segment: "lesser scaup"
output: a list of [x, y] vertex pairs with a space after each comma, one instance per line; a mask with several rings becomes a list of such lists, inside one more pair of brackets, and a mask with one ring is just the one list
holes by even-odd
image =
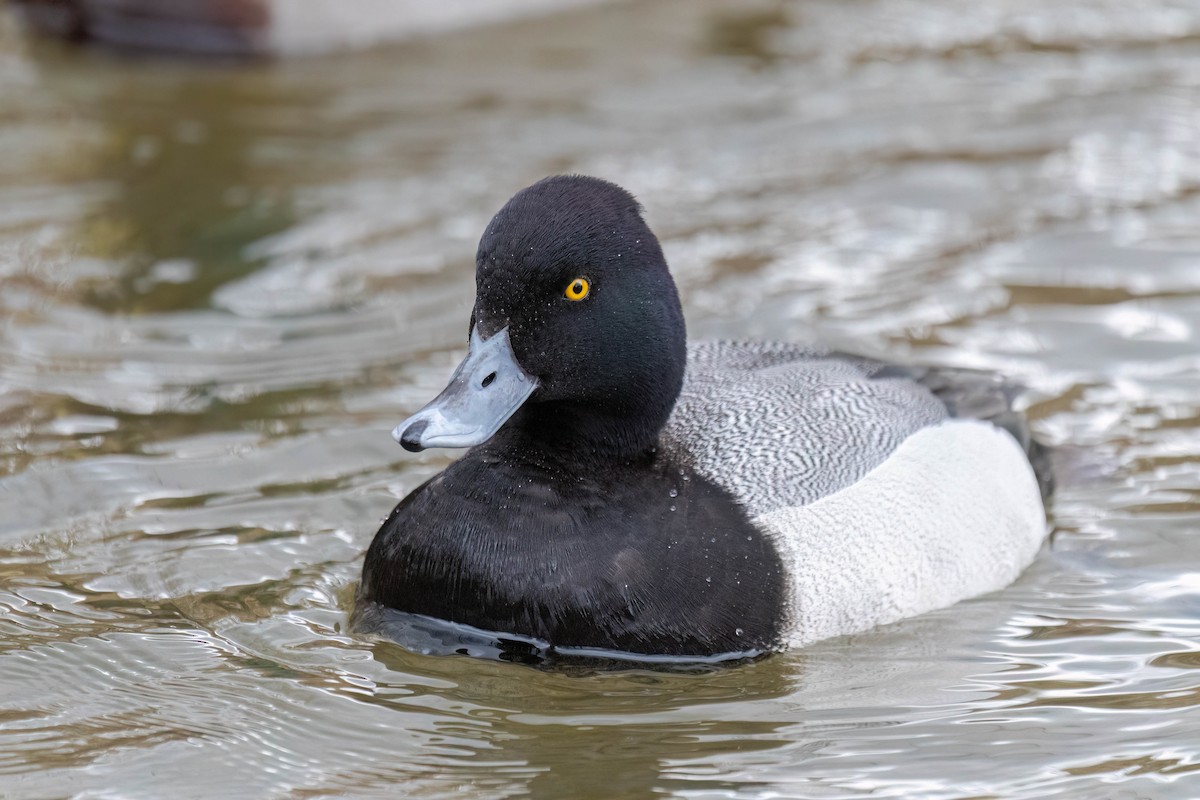
[[686, 343], [682, 307], [660, 247], [632, 196], [616, 185], [590, 177], [558, 175], [519, 191], [490, 222], [479, 245], [468, 354], [441, 395], [396, 428], [394, 435], [405, 448], [471, 447], [466, 454], [403, 499], [380, 528], [365, 557], [360, 602], [569, 647], [698, 657], [763, 652], [865, 629], [1001, 588], [1031, 562], [1047, 532], [1043, 500], [1051, 488], [1045, 453], [1011, 405], [1011, 388], [993, 376], [973, 371], [907, 367], [780, 343]]

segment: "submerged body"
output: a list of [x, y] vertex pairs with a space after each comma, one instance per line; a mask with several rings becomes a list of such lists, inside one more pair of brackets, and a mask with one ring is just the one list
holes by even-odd
[[481, 242], [470, 354], [441, 396], [395, 431], [405, 447], [475, 446], [400, 503], [377, 534], [365, 561], [361, 598], [385, 607], [566, 646], [697, 657], [770, 651], [899, 619], [1005, 586], [1033, 559], [1046, 532], [1042, 497], [1051, 487], [1042, 452], [1011, 405], [1011, 389], [997, 378], [970, 371], [912, 369], [776, 343], [685, 345], [681, 311], [663, 258], [635, 203], [623, 190], [594, 178], [550, 178], [520, 193], [496, 216]]

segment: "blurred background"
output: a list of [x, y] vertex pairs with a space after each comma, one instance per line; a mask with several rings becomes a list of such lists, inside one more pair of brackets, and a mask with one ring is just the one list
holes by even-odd
[[[627, 0], [623, 2], [300, 0], [12, 0], [0, 6], [0, 797], [198, 797], [1197, 798], [1200, 788], [1200, 1], [1000, 0]], [[1031, 387], [1025, 402], [1042, 438], [1081, 449], [1108, 481], [1063, 487], [1053, 509], [1056, 532], [1036, 564], [1009, 590], [894, 625], [715, 674], [557, 674], [509, 664], [420, 656], [345, 631], [364, 548], [397, 499], [446, 464], [447, 453], [405, 454], [387, 433], [441, 387], [465, 347], [475, 244], [487, 220], [514, 191], [549, 173], [595, 174], [628, 187], [644, 204], [680, 285], [691, 336], [819, 340], [900, 359], [1005, 370]]]

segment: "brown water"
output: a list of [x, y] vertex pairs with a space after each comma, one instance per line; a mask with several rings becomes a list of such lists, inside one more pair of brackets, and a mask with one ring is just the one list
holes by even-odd
[[[951, 798], [1200, 798], [1200, 2], [817, 0], [775, 6], [663, 0], [626, 3], [361, 55], [269, 65], [162, 63], [24, 42], [10, 23], [0, 23], [0, 797]], [[475, 241], [488, 218], [514, 190], [550, 172], [593, 172], [630, 187], [645, 204], [681, 286], [692, 335], [814, 339], [925, 361], [1001, 369], [1026, 380], [1040, 433], [1116, 470], [1112, 483], [1064, 489], [1055, 503], [1056, 534], [1032, 568], [1008, 590], [900, 624], [709, 675], [548, 673], [510, 664], [415, 655], [344, 630], [364, 547], [396, 499], [446, 463], [444, 453], [405, 454], [387, 432], [439, 388], [464, 345]]]

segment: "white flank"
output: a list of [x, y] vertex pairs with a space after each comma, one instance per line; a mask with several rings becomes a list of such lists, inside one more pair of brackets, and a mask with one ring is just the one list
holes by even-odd
[[774, 538], [791, 581], [787, 644], [796, 646], [913, 616], [1007, 586], [1033, 560], [1047, 532], [1044, 509], [1034, 473], [1024, 453], [1009, 434], [984, 421], [954, 419], [918, 431], [906, 439], [890, 457], [851, 486], [803, 506], [773, 510], [754, 519]]

